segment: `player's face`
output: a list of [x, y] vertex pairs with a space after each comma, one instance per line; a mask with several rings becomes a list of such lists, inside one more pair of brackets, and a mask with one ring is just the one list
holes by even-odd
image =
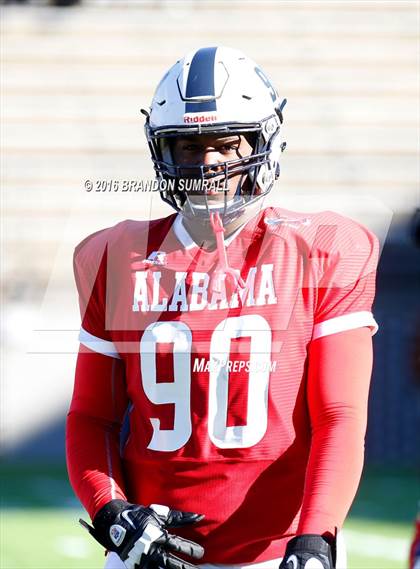
[[228, 200], [234, 196], [238, 188], [238, 184], [243, 182], [240, 173], [229, 175], [225, 187], [224, 178], [224, 170], [221, 165], [226, 162], [238, 160], [251, 155], [253, 148], [245, 136], [240, 134], [224, 136], [204, 135], [196, 135], [179, 137], [175, 140], [172, 151], [175, 163], [180, 166], [188, 166], [184, 174], [186, 178], [194, 177], [195, 173], [191, 166], [211, 166], [210, 173], [220, 174], [220, 178], [213, 178], [214, 184], [205, 187], [188, 191], [191, 201], [199, 203], [203, 201], [203, 194], [206, 194], [209, 205], [224, 201], [226, 192]]

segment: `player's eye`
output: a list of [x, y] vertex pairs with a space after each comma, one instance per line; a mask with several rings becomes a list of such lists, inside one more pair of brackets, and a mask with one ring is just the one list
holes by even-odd
[[235, 152], [238, 150], [239, 146], [237, 143], [227, 143], [223, 145], [222, 145], [219, 150], [223, 153]]

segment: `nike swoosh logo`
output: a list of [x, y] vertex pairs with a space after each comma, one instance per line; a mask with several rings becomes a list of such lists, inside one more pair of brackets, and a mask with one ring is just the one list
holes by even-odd
[[286, 562], [287, 564], [292, 563], [293, 569], [298, 569], [298, 561], [296, 556], [294, 555], [290, 555]]
[[130, 510], [124, 510], [121, 514], [121, 515], [129, 524], [133, 529], [136, 529], [136, 527], [133, 522], [130, 518], [129, 516], [130, 512]]

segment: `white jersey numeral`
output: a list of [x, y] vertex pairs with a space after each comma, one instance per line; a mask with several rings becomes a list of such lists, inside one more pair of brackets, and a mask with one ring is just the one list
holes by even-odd
[[[212, 335], [210, 343], [208, 423], [208, 431], [210, 439], [214, 445], [220, 448], [246, 448], [257, 444], [266, 433], [268, 416], [268, 392], [271, 352], [271, 330], [267, 321], [261, 315], [246, 315], [225, 319], [219, 323]], [[191, 382], [191, 360], [192, 334], [190, 328], [184, 323], [178, 321], [153, 323], [146, 328], [140, 343], [140, 364], [144, 392], [151, 402], [157, 404], [173, 403], [175, 410], [174, 427], [170, 430], [161, 429], [159, 418], [150, 418], [153, 428], [153, 436], [147, 448], [158, 451], [174, 451], [187, 444], [192, 432], [192, 426], [190, 402]], [[228, 365], [232, 339], [250, 337], [250, 349], [247, 414], [246, 426], [227, 426], [228, 408], [229, 374]], [[156, 347], [158, 343], [173, 344], [173, 358], [174, 378], [160, 378], [157, 383], [156, 368]]]
[[[210, 440], [219, 448], [246, 448], [254, 445], [260, 441], [266, 432], [267, 424], [268, 390], [270, 367], [271, 341], [271, 330], [267, 322], [261, 315], [244, 315], [223, 320], [215, 329], [212, 335], [210, 347], [210, 371], [208, 424]], [[227, 426], [229, 378], [229, 372], [227, 366], [222, 362], [228, 362], [233, 338], [250, 337], [250, 348], [247, 417], [247, 422], [245, 426]]]
[[[142, 381], [145, 394], [153, 404], [165, 404], [170, 403], [174, 404], [174, 428], [170, 430], [161, 429], [159, 418], [150, 418], [153, 428], [153, 436], [147, 448], [160, 451], [173, 451], [182, 447], [189, 439], [192, 431], [191, 422], [190, 400], [191, 380], [191, 365], [190, 367], [192, 336], [191, 331], [188, 326], [181, 322], [157, 322], [148, 326], [145, 330], [140, 343], [140, 361]], [[156, 347], [158, 343], [173, 343], [174, 377], [162, 382], [157, 382], [156, 367]]]

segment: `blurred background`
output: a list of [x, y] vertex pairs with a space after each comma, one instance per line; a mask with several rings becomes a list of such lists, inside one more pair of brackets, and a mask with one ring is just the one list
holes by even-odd
[[418, 227], [416, 247], [414, 213], [419, 204], [419, 3], [415, 1], [375, 2], [353, 1], [189, 1], [59, 1], [1, 3], [2, 102], [1, 107], [2, 292], [1, 431], [2, 477], [1, 568], [102, 568], [102, 553], [76, 523], [81, 510], [68, 484], [64, 461], [64, 421], [72, 390], [79, 321], [77, 298], [72, 275], [72, 253], [75, 245], [88, 234], [127, 218], [159, 217], [170, 212], [154, 193], [86, 192], [85, 180], [153, 179], [153, 173], [144, 136], [140, 107], [148, 108], [155, 86], [168, 67], [191, 48], [221, 44], [240, 48], [261, 65], [288, 102], [285, 111], [285, 137], [289, 145], [283, 157], [281, 177], [269, 201], [299, 211], [333, 209], [363, 222], [378, 234], [382, 247], [375, 315], [381, 330], [374, 338], [376, 358], [371, 394], [365, 474], [346, 526], [350, 568], [407, 568], [408, 549], [420, 494], [418, 473], [420, 465], [420, 240]]

